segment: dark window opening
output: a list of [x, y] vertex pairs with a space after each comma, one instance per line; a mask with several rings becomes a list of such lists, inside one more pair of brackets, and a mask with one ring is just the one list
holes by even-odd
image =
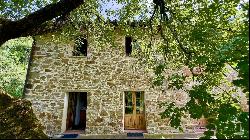
[[78, 38], [77, 40], [76, 38], [73, 54], [73, 56], [87, 56], [87, 50], [88, 44], [87, 39], [83, 38]]
[[131, 55], [132, 51], [132, 37], [127, 37], [126, 36], [125, 41], [126, 54], [127, 56]]
[[67, 130], [85, 130], [86, 126], [86, 119], [87, 101], [87, 93], [85, 92], [73, 92], [69, 93], [68, 103], [67, 118], [67, 122], [66, 124]]

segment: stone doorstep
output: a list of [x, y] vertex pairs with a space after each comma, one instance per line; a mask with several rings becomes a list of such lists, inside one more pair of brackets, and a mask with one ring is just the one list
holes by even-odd
[[98, 135], [94, 135], [92, 136], [79, 136], [78, 139], [144, 139], [144, 137], [128, 137], [125, 135], [112, 135], [106, 136], [108, 135], [104, 135], [96, 136]]
[[128, 137], [125, 139], [146, 139], [143, 137]]
[[80, 137], [81, 136], [77, 136], [76, 138], [62, 138], [60, 137], [64, 135], [56, 135], [53, 137], [48, 138], [51, 139], [79, 139]]
[[111, 135], [113, 134], [102, 135], [98, 135], [84, 134], [79, 134], [81, 135], [77, 138], [82, 139], [126, 139], [127, 137], [127, 135], [125, 134], [115, 134]]

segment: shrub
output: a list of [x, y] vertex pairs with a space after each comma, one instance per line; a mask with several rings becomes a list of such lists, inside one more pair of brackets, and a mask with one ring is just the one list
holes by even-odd
[[9, 138], [16, 139], [48, 139], [48, 136], [44, 134], [42, 127], [38, 120], [33, 112], [30, 101], [23, 99], [15, 99], [9, 95], [4, 92], [4, 91], [0, 89], [0, 138], [3, 139], [11, 139]]

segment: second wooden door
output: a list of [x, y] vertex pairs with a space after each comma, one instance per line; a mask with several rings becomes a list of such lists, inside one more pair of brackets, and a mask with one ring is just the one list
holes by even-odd
[[125, 92], [125, 104], [124, 108], [125, 112], [124, 119], [124, 126], [125, 130], [133, 129], [138, 130], [144, 130], [146, 129], [145, 116], [145, 111], [144, 98], [144, 94], [143, 92], [135, 91], [127, 91], [129, 92]]

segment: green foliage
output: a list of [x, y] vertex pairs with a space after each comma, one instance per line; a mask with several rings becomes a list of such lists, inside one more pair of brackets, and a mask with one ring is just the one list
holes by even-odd
[[[241, 87], [246, 95], [249, 95], [249, 47], [248, 49], [249, 41], [249, 37], [248, 35], [249, 29], [247, 24], [248, 20], [247, 12], [245, 8], [250, 4], [246, 3], [241, 5], [242, 9], [232, 11], [225, 17], [235, 16], [229, 20], [223, 20], [216, 23], [217, 19], [211, 19], [215, 17], [207, 16], [206, 23], [197, 23], [197, 26], [185, 37], [190, 38], [190, 44], [199, 44], [199, 46], [193, 46], [192, 49], [196, 51], [196, 56], [193, 56], [189, 63], [189, 67], [200, 66], [205, 67], [205, 73], [194, 77], [194, 80], [201, 84], [197, 86], [193, 86], [189, 92], [190, 100], [185, 107], [180, 108], [180, 110], [185, 110], [193, 118], [197, 119], [203, 116], [208, 119], [208, 123], [206, 127], [209, 130], [204, 133], [204, 138], [207, 139], [215, 136], [220, 139], [249, 139], [249, 130], [248, 126], [249, 112], [243, 112], [239, 105], [239, 101], [235, 100], [232, 95], [235, 91], [228, 92], [227, 90], [220, 93], [213, 94], [210, 90], [214, 87], [218, 87], [223, 81], [225, 64], [229, 64], [234, 70], [238, 72], [238, 79], [234, 79], [231, 83], [235, 86]], [[236, 5], [232, 3], [226, 6], [226, 0], [221, 3], [214, 3], [210, 5], [211, 10], [210, 14], [214, 13], [211, 11], [217, 11], [218, 15], [214, 16], [220, 16], [220, 12], [219, 8], [223, 8], [223, 10], [227, 10], [231, 9]], [[177, 111], [169, 108], [175, 108], [172, 102], [165, 105], [166, 109], [161, 115], [170, 118], [174, 117], [173, 112]], [[218, 25], [222, 28], [231, 28], [231, 31], [220, 31], [213, 25]], [[175, 124], [175, 127], [181, 127], [177, 120], [171, 120], [170, 124]], [[208, 28], [212, 29], [211, 32], [207, 30]], [[210, 22], [214, 24], [206, 24]], [[197, 16], [193, 16], [194, 19]], [[205, 11], [208, 10], [204, 8]]]
[[162, 73], [164, 70], [165, 65], [163, 64], [158, 64], [160, 65], [156, 65], [154, 69], [154, 74], [155, 72], [156, 76], [153, 82], [155, 86], [156, 85], [159, 86], [163, 84], [164, 75], [163, 77]]
[[[249, 138], [249, 133], [248, 135], [249, 130], [248, 125], [249, 127], [249, 115], [247, 112], [243, 112], [230, 104], [231, 103], [224, 103], [226, 104], [222, 104], [217, 108], [215, 108], [219, 111], [217, 112], [216, 113], [217, 118], [209, 119], [208, 120], [208, 125], [206, 126], [208, 130], [209, 131], [204, 132], [205, 136], [201, 138], [210, 138], [215, 135], [218, 139], [245, 139]], [[215, 134], [209, 132], [214, 132], [215, 130]]]
[[8, 93], [14, 97], [21, 97], [23, 92], [24, 83], [27, 69], [28, 61], [31, 48], [32, 40], [31, 38], [21, 38], [19, 39], [11, 40], [7, 42], [3, 45], [1, 46], [0, 51], [1, 54], [0, 59], [1, 63], [0, 64], [0, 87], [2, 88]]
[[165, 106], [166, 108], [166, 110], [164, 112], [160, 113], [162, 119], [163, 118], [169, 118], [170, 120], [170, 126], [176, 128], [177, 130], [177, 128], [181, 131], [182, 131], [184, 130], [180, 127], [179, 127], [181, 124], [181, 117], [184, 115], [183, 108], [180, 108], [176, 107], [174, 103], [173, 102], [169, 104], [162, 103], [164, 104], [160, 104], [160, 107]]
[[18, 19], [23, 18], [23, 17], [28, 15], [28, 14], [37, 10], [40, 8], [41, 8], [48, 4], [53, 3], [59, 1], [57, 0], [2, 0], [4, 1], [0, 1], [0, 18], [3, 17], [1, 18], [15, 19], [13, 20]]
[[249, 78], [248, 80], [249, 76], [249, 57], [244, 57], [243, 60], [240, 61], [237, 65], [237, 69], [239, 69], [239, 75], [240, 79], [234, 80], [233, 83], [234, 85], [244, 88], [244, 92], [248, 92], [249, 90]]
[[169, 84], [169, 88], [172, 88], [181, 89], [183, 86], [185, 78], [183, 75], [178, 74], [174, 74], [172, 75], [168, 78]]
[[39, 124], [37, 119], [36, 119], [35, 115], [32, 110], [31, 103], [32, 102], [22, 99], [15, 99], [11, 97], [5, 93], [1, 90], [0, 91], [0, 138], [3, 139], [11, 139], [9, 138], [16, 139], [48, 139], [48, 137], [43, 133], [41, 124]]
[[[232, 85], [242, 88], [245, 94], [249, 95], [249, 34], [249, 11], [249, 3], [238, 0], [228, 0], [214, 1], [202, 0], [196, 1], [164, 0], [165, 8], [165, 14], [168, 16], [167, 21], [162, 20], [162, 9], [154, 9], [157, 7], [154, 3], [147, 0], [118, 0], [116, 4], [122, 4], [122, 6], [116, 10], [111, 9], [103, 10], [99, 10], [109, 6], [105, 5], [109, 1], [86, 0], [84, 4], [70, 13], [70, 24], [64, 27], [61, 33], [63, 37], [73, 38], [81, 34], [92, 36], [96, 43], [96, 47], [105, 45], [116, 46], [115, 40], [117, 36], [133, 35], [137, 40], [141, 42], [142, 53], [136, 55], [136, 57], [146, 63], [146, 68], [153, 70], [155, 74], [153, 81], [154, 85], [159, 86], [168, 83], [170, 88], [177, 89], [185, 88], [183, 85], [186, 80], [180, 73], [171, 75], [167, 80], [170, 82], [164, 82], [165, 78], [164, 72], [170, 69], [177, 69], [184, 65], [193, 68], [199, 66], [205, 69], [203, 74], [197, 75], [193, 75], [193, 81], [198, 82], [199, 85], [194, 86], [188, 92], [191, 99], [184, 107], [180, 108], [176, 107], [173, 103], [165, 104], [167, 109], [160, 115], [170, 118], [170, 125], [176, 128], [180, 128], [180, 119], [184, 112], [189, 112], [192, 118], [199, 118], [203, 115], [209, 120], [207, 125], [208, 131], [204, 133], [206, 138], [210, 138], [215, 135], [218, 138], [249, 138], [249, 130], [247, 126], [249, 114], [243, 112], [239, 106], [239, 102], [232, 97], [233, 91], [222, 91], [215, 95], [210, 91], [215, 87], [219, 87], [223, 80], [225, 72], [225, 66], [230, 65], [234, 70], [238, 72], [238, 79], [233, 79]], [[5, 1], [0, 1], [0, 12], [1, 18], [18, 19], [47, 4], [57, 2], [57, 0], [38, 0], [34, 1], [28, 0], [7, 0]], [[8, 91], [18, 93], [18, 91], [13, 91], [12, 85], [16, 86], [20, 84], [19, 80], [16, 75], [11, 75], [10, 71], [22, 73], [20, 69], [16, 70], [17, 66], [11, 63], [21, 64], [25, 58], [22, 58], [20, 54], [13, 53], [13, 57], [9, 58], [0, 56], [2, 60], [0, 77], [1, 85]], [[138, 21], [146, 25], [144, 29], [138, 28], [132, 28], [127, 24], [133, 20]], [[117, 17], [119, 27], [107, 23], [103, 13], [107, 13], [108, 18]], [[10, 51], [6, 51], [0, 50], [1, 53], [9, 55]], [[240, 122], [241, 126], [240, 130], [236, 121]], [[156, 33], [161, 35], [155, 38]], [[119, 30], [113, 33], [113, 29]], [[188, 52], [183, 51], [184, 47]], [[161, 26], [159, 31], [159, 24]]]

